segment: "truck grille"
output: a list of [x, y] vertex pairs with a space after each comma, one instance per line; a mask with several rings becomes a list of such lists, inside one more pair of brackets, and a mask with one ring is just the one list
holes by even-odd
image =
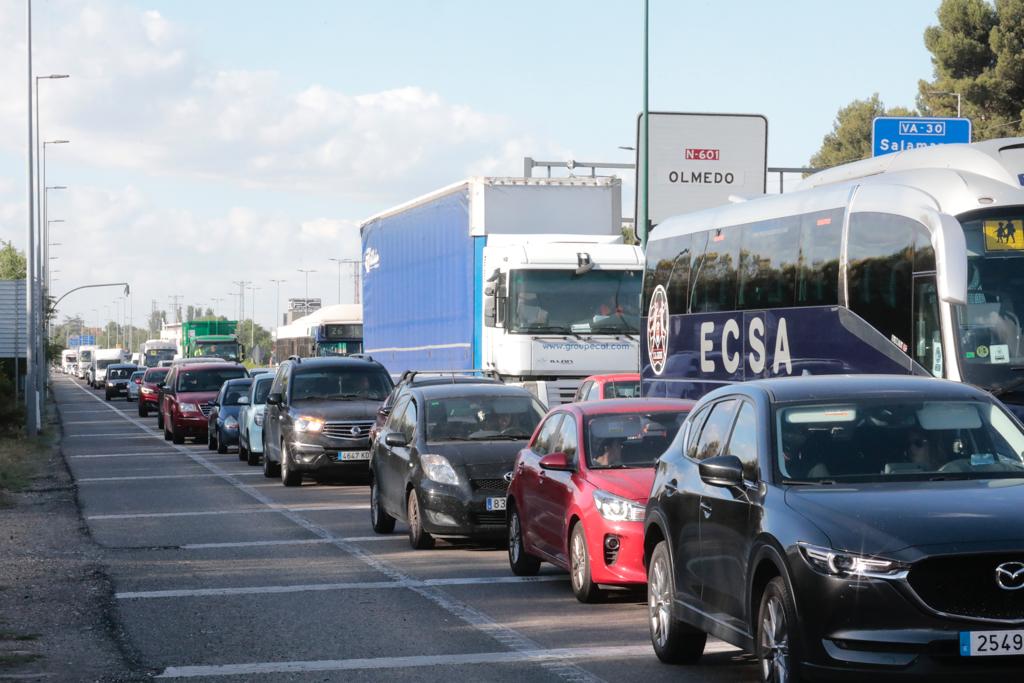
[[326, 423], [323, 430], [323, 435], [330, 438], [355, 441], [364, 440], [369, 437], [370, 429], [374, 425], [374, 420], [359, 420], [355, 421], [339, 421]]
[[508, 484], [503, 478], [499, 478], [495, 479], [474, 479], [470, 481], [474, 490], [497, 491], [503, 492], [507, 491]]
[[913, 566], [908, 575], [908, 583], [922, 601], [932, 609], [947, 614], [965, 617], [1011, 621], [1024, 620], [1024, 590], [1007, 590], [1000, 587], [996, 580], [996, 568], [1005, 562], [1024, 562], [1024, 554], [1014, 553], [943, 557], [925, 559]]

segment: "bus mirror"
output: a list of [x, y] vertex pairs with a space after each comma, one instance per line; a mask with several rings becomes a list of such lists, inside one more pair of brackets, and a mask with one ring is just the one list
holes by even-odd
[[966, 304], [968, 287], [967, 250], [963, 228], [955, 218], [947, 214], [937, 214], [932, 216], [937, 219], [938, 225], [931, 224], [933, 245], [936, 251], [938, 278], [937, 284], [939, 297], [944, 302], [952, 304]]

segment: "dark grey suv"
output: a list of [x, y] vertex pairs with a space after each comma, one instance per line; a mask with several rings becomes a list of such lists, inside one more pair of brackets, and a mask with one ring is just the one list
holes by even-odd
[[264, 474], [268, 477], [280, 476], [284, 486], [299, 486], [305, 474], [318, 478], [336, 475], [359, 475], [365, 477], [370, 456], [370, 431], [381, 403], [393, 389], [393, 382], [383, 366], [368, 358], [351, 357], [295, 358], [281, 363], [268, 396], [263, 429]]

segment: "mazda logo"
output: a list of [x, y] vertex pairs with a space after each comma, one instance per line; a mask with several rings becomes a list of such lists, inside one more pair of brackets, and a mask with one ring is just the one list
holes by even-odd
[[1003, 563], [997, 566], [995, 570], [995, 577], [997, 585], [1003, 590], [1014, 591], [1024, 589], [1024, 562], [1013, 561]]

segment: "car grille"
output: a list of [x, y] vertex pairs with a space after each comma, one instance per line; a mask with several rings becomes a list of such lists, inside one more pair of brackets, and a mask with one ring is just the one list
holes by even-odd
[[996, 583], [996, 567], [1007, 562], [1024, 562], [1024, 554], [1016, 553], [964, 556], [940, 557], [922, 560], [913, 566], [908, 575], [909, 584], [923, 602], [933, 610], [952, 615], [975, 618], [1013, 621], [1024, 620], [1024, 590], [1005, 590]]
[[509, 484], [502, 478], [498, 478], [496, 479], [472, 479], [471, 482], [473, 490], [495, 491], [506, 492]]
[[202, 413], [204, 417], [208, 417], [212, 410], [213, 404], [209, 402], [199, 404], [199, 408]]
[[473, 524], [478, 525], [504, 525], [506, 522], [506, 515], [504, 511], [499, 511], [495, 512], [482, 512], [470, 514]]
[[[370, 430], [374, 423], [374, 420], [360, 420], [356, 421], [344, 421], [326, 422], [322, 434], [330, 438], [349, 440], [363, 440], [368, 438]], [[357, 429], [357, 433], [352, 432]]]

